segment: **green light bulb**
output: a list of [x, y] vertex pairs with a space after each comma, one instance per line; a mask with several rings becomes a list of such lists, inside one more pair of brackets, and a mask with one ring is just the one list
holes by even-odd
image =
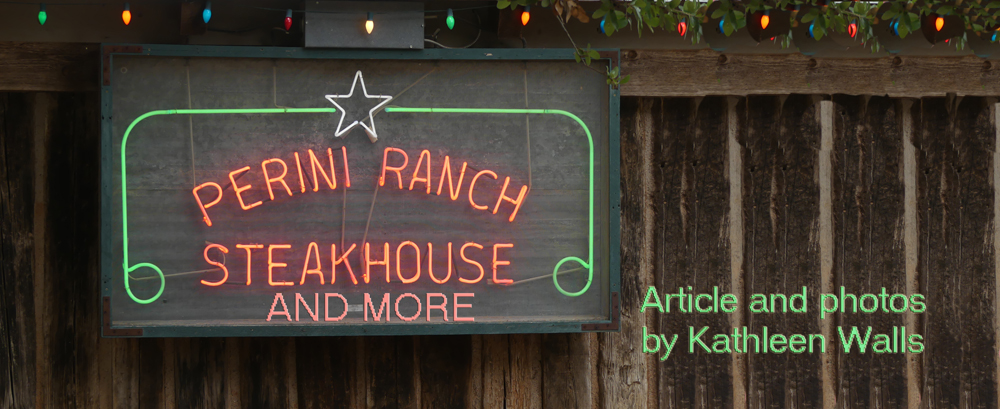
[[455, 21], [452, 9], [447, 9], [447, 14], [446, 23], [449, 30], [453, 29], [455, 24]]
[[47, 16], [45, 4], [44, 3], [40, 5], [40, 10], [38, 14], [38, 20], [40, 25], [44, 25], [47, 19]]

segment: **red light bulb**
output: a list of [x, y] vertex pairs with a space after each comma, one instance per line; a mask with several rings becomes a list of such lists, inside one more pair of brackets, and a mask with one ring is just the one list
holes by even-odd
[[286, 31], [289, 31], [292, 25], [292, 11], [293, 10], [289, 9], [286, 11], [286, 15], [284, 21], [284, 26]]
[[677, 26], [677, 30], [682, 37], [685, 36], [687, 29], [687, 25], [685, 21], [680, 21]]
[[853, 38], [856, 36], [857, 32], [857, 24], [853, 22], [848, 25], [847, 30], [849, 35]]

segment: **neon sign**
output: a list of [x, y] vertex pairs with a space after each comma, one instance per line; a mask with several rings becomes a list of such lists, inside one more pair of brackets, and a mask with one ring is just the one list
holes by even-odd
[[[423, 105], [424, 97], [398, 97], [414, 86], [385, 78], [385, 72], [369, 76], [369, 85], [360, 70], [335, 78], [347, 92], [314, 95], [288, 105], [330, 105], [305, 108], [280, 106], [274, 93], [274, 108], [249, 108], [224, 94], [197, 94], [195, 100], [219, 99], [207, 104], [143, 104], [119, 108], [119, 136], [110, 144], [116, 150], [113, 199], [121, 204], [116, 214], [112, 255], [119, 261], [103, 293], [121, 293], [111, 304], [123, 312], [110, 315], [119, 325], [155, 328], [193, 322], [202, 327], [263, 328], [285, 325], [385, 326], [455, 323], [489, 329], [504, 320], [505, 310], [513, 307], [511, 322], [536, 322], [529, 327], [546, 328], [547, 315], [566, 317], [551, 321], [561, 329], [568, 320], [587, 323], [600, 318], [601, 300], [618, 286], [608, 287], [607, 198], [602, 199], [608, 185], [606, 140], [597, 140], [584, 118], [593, 117], [593, 105], [566, 104], [550, 97], [553, 108], [539, 108], [483, 107], [482, 102], [466, 105], [474, 96], [455, 99], [451, 107]], [[177, 166], [178, 152], [168, 147], [178, 131], [190, 134], [190, 165]], [[358, 126], [369, 139], [344, 139]], [[532, 133], [517, 138], [517, 123], [529, 126]], [[400, 92], [371, 93], [388, 85]], [[539, 158], [532, 178], [532, 153]], [[119, 85], [127, 96], [133, 85]], [[532, 305], [555, 305], [532, 311]], [[146, 82], [138, 87], [155, 93]]]

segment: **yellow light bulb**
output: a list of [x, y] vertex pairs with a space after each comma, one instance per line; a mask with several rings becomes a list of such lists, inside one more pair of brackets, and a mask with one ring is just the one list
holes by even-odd
[[373, 13], [369, 12], [367, 20], [365, 24], [365, 28], [368, 34], [371, 34], [373, 30], [374, 26], [373, 17]]

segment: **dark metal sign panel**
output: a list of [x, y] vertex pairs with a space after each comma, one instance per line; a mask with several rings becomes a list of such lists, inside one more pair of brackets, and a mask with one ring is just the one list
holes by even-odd
[[107, 85], [103, 87], [102, 204], [102, 256], [105, 336], [252, 336], [549, 332], [617, 329], [618, 253], [618, 95], [601, 74], [612, 59], [597, 61], [597, 71], [572, 61], [572, 51], [432, 50], [409, 52], [358, 52], [218, 47], [143, 46], [111, 48], [106, 60]]

